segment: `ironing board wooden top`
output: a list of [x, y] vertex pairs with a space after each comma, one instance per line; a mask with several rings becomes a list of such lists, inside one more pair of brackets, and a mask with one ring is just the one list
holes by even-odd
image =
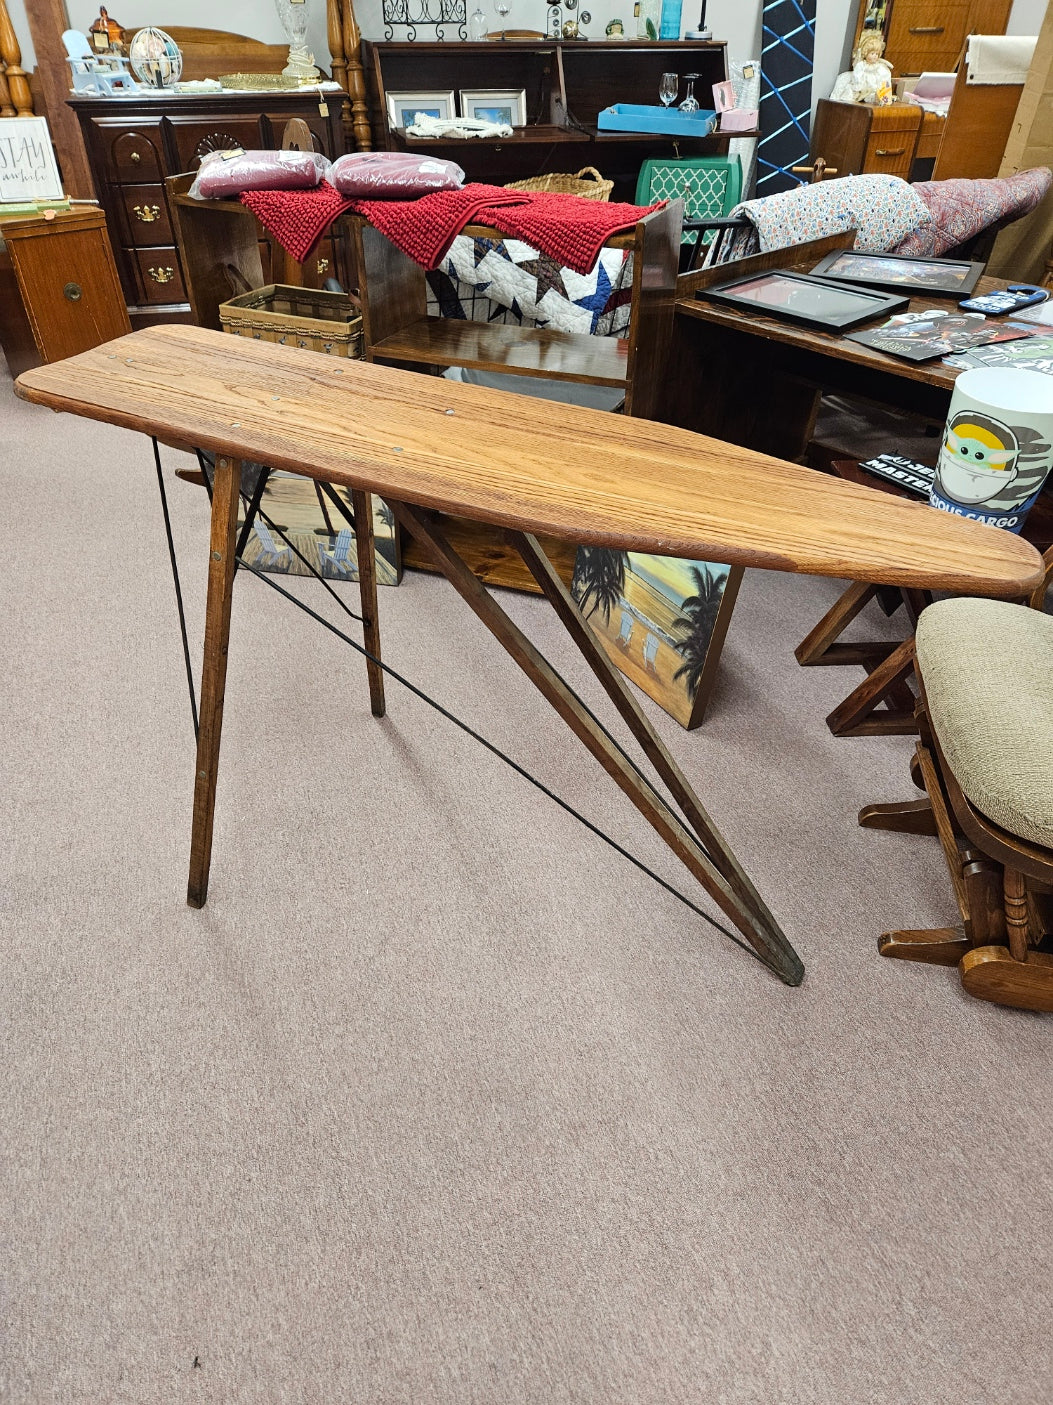
[[62, 362], [28, 371], [15, 384], [21, 398], [186, 445], [202, 447], [476, 520], [591, 545], [787, 571], [994, 595], [1023, 595], [1039, 582], [1042, 564], [1034, 547], [1012, 535], [671, 426], [536, 399], [186, 326], [167, 325], [144, 329]]

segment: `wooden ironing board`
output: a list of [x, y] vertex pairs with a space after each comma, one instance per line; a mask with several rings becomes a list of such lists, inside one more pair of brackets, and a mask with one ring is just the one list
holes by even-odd
[[[676, 428], [553, 403], [543, 406], [515, 395], [182, 326], [144, 329], [71, 359], [24, 373], [15, 386], [21, 398], [216, 453], [188, 903], [201, 907], [207, 895], [235, 559], [241, 460], [253, 460], [352, 489], [358, 543], [371, 710], [382, 716], [384, 701], [368, 493], [377, 492], [572, 730], [607, 770], [769, 968], [791, 985], [803, 979], [802, 962], [590, 630], [533, 536], [539, 532], [579, 543], [780, 570], [1003, 597], [1025, 596], [1042, 578], [1039, 554], [1020, 538]], [[481, 585], [421, 509], [434, 508], [503, 527], [670, 794], [676, 812]]]

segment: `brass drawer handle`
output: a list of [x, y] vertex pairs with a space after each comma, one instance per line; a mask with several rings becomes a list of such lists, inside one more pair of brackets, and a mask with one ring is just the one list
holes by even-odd
[[944, 26], [931, 26], [929, 27], [910, 27], [908, 32], [913, 35], [936, 35], [944, 33]]
[[143, 206], [138, 204], [133, 207], [133, 211], [137, 219], [144, 223], [151, 223], [160, 219], [161, 215], [161, 209], [159, 205], [147, 205]]
[[147, 271], [150, 277], [159, 284], [167, 284], [172, 280], [175, 274], [175, 269], [171, 266], [165, 266], [161, 267], [150, 267]]
[[134, 164], [139, 164], [141, 161], [141, 154], [135, 150], [130, 153], [130, 161]]
[[905, 152], [905, 148], [891, 149], [882, 149], [878, 148], [874, 154], [878, 157], [891, 157], [903, 155]]

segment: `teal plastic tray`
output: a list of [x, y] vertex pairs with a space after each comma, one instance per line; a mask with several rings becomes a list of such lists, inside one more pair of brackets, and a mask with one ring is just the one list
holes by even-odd
[[679, 110], [647, 105], [616, 104], [598, 113], [598, 130], [623, 131], [662, 134], [685, 137], [704, 137], [713, 133], [717, 125], [716, 111], [701, 109], [690, 114]]

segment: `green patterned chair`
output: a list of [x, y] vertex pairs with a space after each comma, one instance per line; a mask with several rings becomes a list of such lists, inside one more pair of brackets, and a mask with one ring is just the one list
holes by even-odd
[[[648, 205], [660, 200], [685, 198], [684, 221], [703, 221], [727, 215], [741, 201], [742, 171], [738, 156], [717, 157], [652, 158], [642, 162], [634, 200], [639, 205]], [[685, 228], [682, 239], [682, 248], [692, 249], [701, 235], [698, 229]]]

